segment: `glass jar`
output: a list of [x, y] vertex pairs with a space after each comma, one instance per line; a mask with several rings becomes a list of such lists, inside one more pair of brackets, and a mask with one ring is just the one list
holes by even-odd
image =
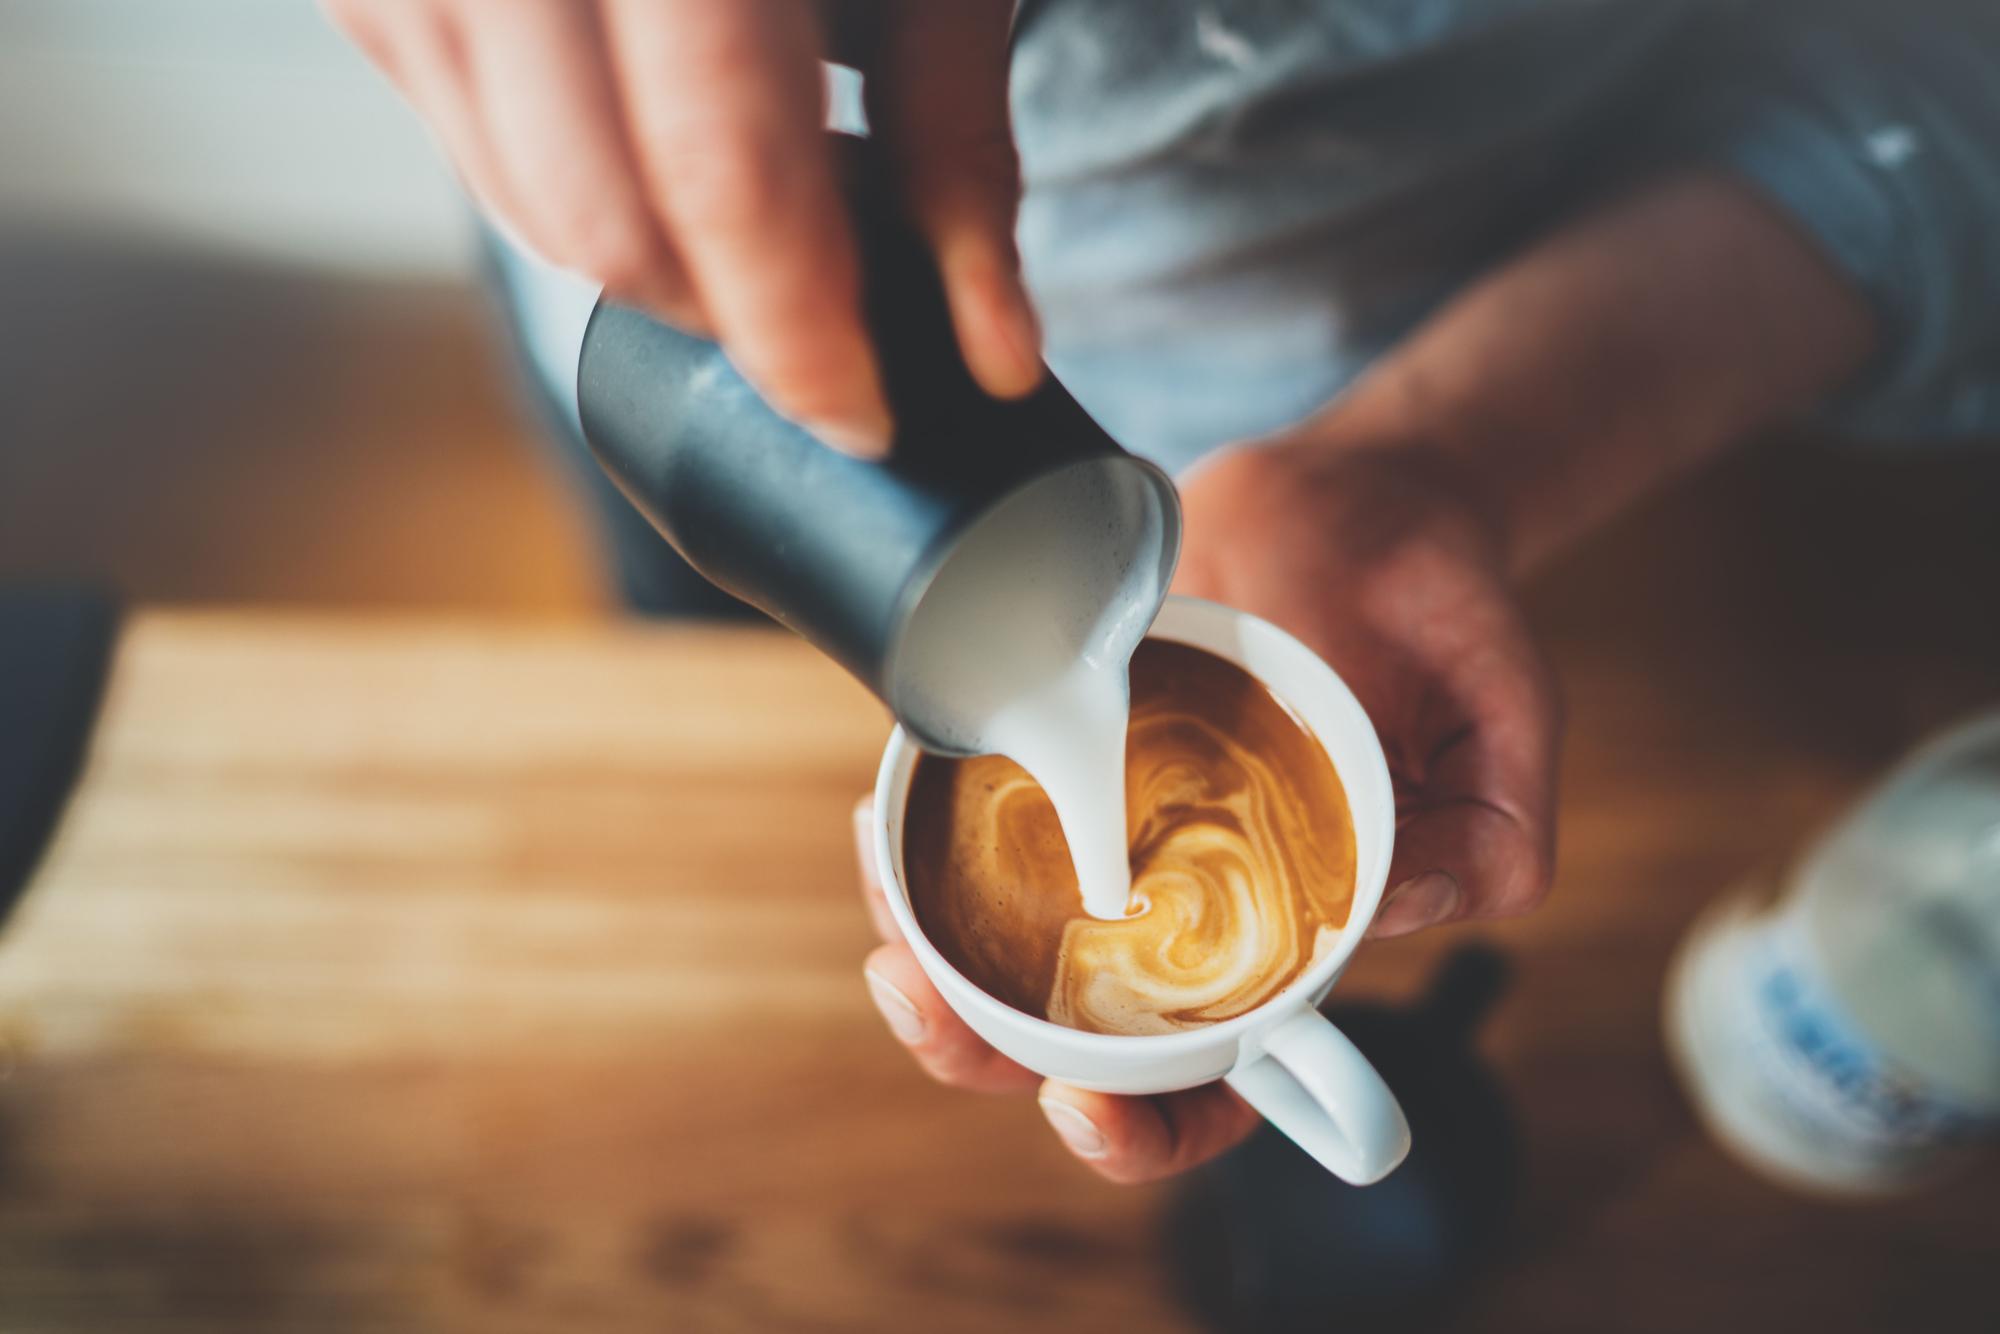
[[1691, 929], [1668, 980], [1667, 1039], [1691, 1097], [1716, 1136], [1755, 1166], [1790, 1183], [1831, 1191], [1886, 1192], [1930, 1178], [1962, 1160], [2000, 1127], [2000, 712], [1969, 721], [1915, 752], [1799, 858], [1774, 899], [1749, 893], [1724, 900]]

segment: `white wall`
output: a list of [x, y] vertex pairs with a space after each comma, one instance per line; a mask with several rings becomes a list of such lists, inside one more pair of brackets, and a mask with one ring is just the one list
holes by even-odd
[[403, 276], [456, 276], [467, 272], [471, 256], [463, 203], [424, 132], [387, 86], [324, 20], [312, 0], [0, 0], [0, 233], [27, 230], [93, 233], [233, 251], [284, 263]]

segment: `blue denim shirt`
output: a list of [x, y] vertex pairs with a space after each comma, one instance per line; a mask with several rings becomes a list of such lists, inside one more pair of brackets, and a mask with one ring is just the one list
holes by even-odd
[[1824, 413], [1847, 436], [1896, 442], [2000, 431], [2000, 0], [1025, 0], [1017, 26], [1012, 105], [1026, 185], [1020, 239], [1054, 368], [1117, 437], [1175, 467], [1215, 444], [1281, 427], [1317, 409], [1467, 279], [1620, 180], [1671, 164], [1711, 163], [1740, 174], [1791, 216], [1871, 301], [1885, 336], [1877, 363]]
[[[1621, 181], [1675, 164], [1708, 163], [1739, 173], [1791, 217], [1873, 304], [1883, 336], [1876, 364], [1823, 412], [1829, 426], [1853, 438], [1898, 442], [2000, 433], [2000, 0], [1022, 0], [1016, 29], [1011, 108], [1026, 181], [1019, 240], [1055, 371], [1124, 443], [1178, 469], [1212, 446], [1286, 426], [1327, 403], [1379, 354], [1483, 268]], [[515, 265], [508, 286], [531, 312], [538, 303], [530, 265]], [[552, 388], [573, 377], [574, 366], [546, 365]]]

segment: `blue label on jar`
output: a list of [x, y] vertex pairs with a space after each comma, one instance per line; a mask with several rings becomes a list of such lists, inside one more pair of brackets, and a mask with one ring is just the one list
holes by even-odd
[[1829, 1147], [1908, 1167], [1910, 1160], [1976, 1140], [1992, 1131], [1992, 1120], [1964, 1107], [1895, 1066], [1839, 1007], [1780, 919], [1754, 931], [1746, 952], [1758, 1044], [1785, 1111], [1799, 1129]]

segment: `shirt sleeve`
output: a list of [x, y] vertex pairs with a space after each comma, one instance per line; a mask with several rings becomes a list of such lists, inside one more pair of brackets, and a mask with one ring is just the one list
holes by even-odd
[[2000, 434], [2000, 4], [1993, 0], [1754, 0], [1717, 7], [1715, 52], [1724, 53], [1676, 97], [1675, 147], [1739, 173], [1793, 220], [1866, 296], [1877, 316], [1880, 346], [1874, 365], [1824, 409], [1825, 423], [1844, 436], [1883, 443]]

